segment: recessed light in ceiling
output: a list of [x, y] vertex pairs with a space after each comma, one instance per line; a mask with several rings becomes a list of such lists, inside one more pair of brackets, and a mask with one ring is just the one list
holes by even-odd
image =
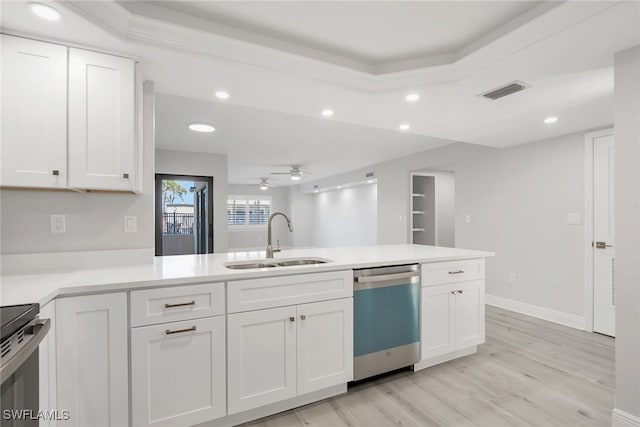
[[332, 117], [334, 115], [334, 111], [330, 109], [325, 109], [320, 113], [325, 117]]
[[408, 94], [405, 98], [407, 102], [416, 102], [420, 99], [420, 95], [416, 93], [410, 93], [412, 94]]
[[47, 5], [39, 3], [29, 3], [29, 7], [34, 14], [43, 19], [53, 21], [58, 21], [61, 17], [61, 13], [57, 10]]
[[368, 180], [367, 182], [370, 184], [374, 183], [373, 182], [373, 180]]
[[209, 124], [205, 123], [192, 123], [188, 126], [190, 130], [198, 132], [210, 133], [215, 131], [215, 127]]
[[215, 94], [216, 98], [223, 100], [225, 100], [229, 98], [229, 93], [224, 91], [217, 91]]
[[400, 124], [398, 128], [401, 131], [406, 131], [410, 130], [410, 125], [407, 123], [402, 123], [404, 124]]
[[339, 189], [343, 188], [340, 186], [335, 187], [338, 189]]
[[558, 121], [558, 118], [554, 116], [551, 116], [544, 119], [544, 123], [549, 124], [550, 124], [554, 123]]

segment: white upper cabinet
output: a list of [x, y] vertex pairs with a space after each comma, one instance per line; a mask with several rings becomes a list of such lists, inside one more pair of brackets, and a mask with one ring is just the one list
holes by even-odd
[[4, 35], [2, 35], [2, 143], [1, 150], [2, 164], [1, 185], [13, 187], [52, 188], [66, 188], [67, 181], [67, 48], [59, 45]]
[[135, 64], [134, 60], [69, 47], [69, 186], [73, 188], [87, 189], [132, 191], [136, 189], [136, 174], [137, 162]]

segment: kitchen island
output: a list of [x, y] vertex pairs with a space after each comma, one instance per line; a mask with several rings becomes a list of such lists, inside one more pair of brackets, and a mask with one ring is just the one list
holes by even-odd
[[[418, 369], [476, 352], [476, 346], [484, 341], [484, 258], [494, 256], [492, 252], [416, 245], [391, 245], [365, 247], [285, 250], [271, 260], [264, 260], [264, 252], [246, 252], [157, 258], [147, 265], [9, 276], [2, 277], [2, 305], [38, 302], [42, 305], [41, 315], [52, 319], [53, 329], [41, 346], [41, 408], [71, 410], [71, 419], [64, 425], [234, 425], [346, 392], [348, 382], [353, 380], [353, 318], [353, 269], [413, 264], [419, 265], [421, 361], [413, 368]], [[301, 260], [310, 258], [328, 261], [324, 263], [230, 270], [227, 265], [251, 261]]]

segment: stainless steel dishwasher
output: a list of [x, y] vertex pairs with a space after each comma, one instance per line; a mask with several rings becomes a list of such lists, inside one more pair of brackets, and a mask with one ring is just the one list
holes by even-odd
[[420, 344], [419, 321], [420, 294], [419, 271], [417, 264], [354, 270], [354, 381], [411, 365], [419, 361]]

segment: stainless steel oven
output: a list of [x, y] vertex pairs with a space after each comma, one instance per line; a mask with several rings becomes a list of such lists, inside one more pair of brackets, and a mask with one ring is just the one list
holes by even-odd
[[39, 421], [39, 373], [38, 346], [47, 333], [50, 327], [50, 319], [38, 319], [39, 309], [39, 304], [26, 304], [0, 307], [1, 331], [0, 354], [1, 407], [0, 426], [37, 426]]

